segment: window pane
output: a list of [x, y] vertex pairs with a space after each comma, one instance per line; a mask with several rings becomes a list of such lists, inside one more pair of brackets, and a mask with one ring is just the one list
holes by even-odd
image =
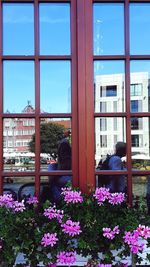
[[104, 55], [124, 54], [124, 8], [123, 4], [106, 4], [101, 3], [97, 4], [94, 4], [94, 19], [93, 23], [94, 33], [94, 40], [93, 38], [94, 46], [94, 55], [101, 55], [106, 54]]
[[43, 118], [42, 120], [41, 118], [41, 131], [40, 135], [41, 147], [41, 167], [42, 171], [67, 170], [71, 170], [71, 138], [71, 121], [70, 119], [60, 118], [51, 119], [47, 118]]
[[69, 113], [71, 110], [71, 87], [70, 66], [70, 62], [68, 61], [41, 61], [40, 66], [40, 79], [41, 93], [40, 97], [41, 103], [41, 112], [56, 113]]
[[95, 99], [95, 112], [120, 112], [125, 111], [125, 91], [124, 70], [124, 62], [122, 61], [95, 61], [94, 64], [94, 77]]
[[135, 169], [140, 169], [142, 168], [147, 169], [147, 166], [150, 166], [150, 153], [149, 149], [150, 145], [150, 118], [148, 117], [144, 117], [140, 118], [136, 117], [132, 117], [131, 120], [131, 131], [132, 149], [132, 167]]
[[137, 4], [133, 3], [135, 4], [130, 4], [130, 53], [133, 54], [150, 54], [150, 15], [149, 17], [150, 11], [150, 5], [149, 3], [145, 3], [141, 4], [142, 3]]
[[3, 49], [4, 55], [33, 55], [34, 53], [34, 13], [33, 4], [12, 4], [8, 3], [10, 4], [3, 4]]
[[43, 55], [66, 55], [70, 54], [70, 5], [68, 4], [62, 3], [64, 4], [57, 4], [51, 3], [49, 4], [40, 4], [40, 54]]
[[150, 213], [150, 178], [149, 174], [148, 176], [144, 175], [146, 176], [134, 176], [132, 177], [133, 191], [133, 201], [137, 204], [135, 205], [140, 205], [142, 200], [143, 206], [145, 203], [145, 210], [147, 210], [148, 209]]
[[12, 194], [12, 195], [16, 200], [20, 201], [24, 199], [25, 200], [27, 200], [30, 196], [34, 196], [35, 190], [35, 178], [30, 176], [31, 177], [4, 177], [4, 194]]
[[4, 69], [3, 77], [4, 95], [4, 112], [7, 113], [11, 112], [12, 113], [29, 113], [34, 112], [35, 102], [35, 94], [34, 73], [34, 62], [30, 61], [4, 61], [3, 67]]
[[115, 145], [117, 142], [121, 141], [125, 142], [126, 138], [126, 134], [125, 136], [126, 130], [125, 119], [117, 117], [111, 118], [102, 117], [100, 118], [96, 118], [95, 121], [95, 149], [96, 149], [95, 153], [95, 157], [96, 167], [97, 167], [99, 162], [102, 157], [107, 155], [108, 154], [112, 154], [114, 153]]
[[150, 111], [150, 102], [149, 98], [150, 94], [150, 86], [149, 82], [150, 74], [150, 60], [136, 60], [138, 61], [133, 60], [130, 64], [130, 88], [131, 108], [131, 112], [146, 112]]
[[4, 170], [7, 171], [27, 171], [27, 170], [31, 171], [35, 169], [35, 156], [34, 151], [30, 145], [30, 142], [35, 132], [35, 119], [17, 118], [5, 118], [3, 121], [3, 148]]

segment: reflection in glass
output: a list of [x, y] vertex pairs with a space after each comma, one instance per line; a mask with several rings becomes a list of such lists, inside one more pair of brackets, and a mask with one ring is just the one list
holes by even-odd
[[109, 61], [95, 61], [94, 64], [94, 79], [95, 101], [95, 112], [120, 112], [125, 111], [125, 91], [124, 70], [124, 62], [122, 61], [111, 61], [107, 60]]
[[34, 53], [34, 13], [33, 4], [15, 4], [10, 3], [8, 4], [3, 4], [3, 47], [4, 55], [33, 55]]
[[110, 4], [109, 4], [98, 3], [94, 4], [94, 19], [93, 23], [94, 33], [94, 40], [93, 38], [94, 46], [94, 55], [105, 55], [124, 54], [124, 8], [123, 4], [114, 4], [116, 3]]
[[150, 15], [149, 17], [150, 11], [150, 3], [138, 3], [134, 4], [130, 4], [130, 53], [133, 54], [150, 54]]
[[43, 55], [69, 55], [70, 53], [70, 5], [66, 3], [60, 4], [48, 3], [50, 4], [40, 4], [40, 54]]
[[[40, 144], [41, 152], [40, 157], [41, 155], [41, 171], [57, 171], [72, 170], [72, 155], [71, 142], [72, 144], [71, 137], [71, 119], [46, 119], [41, 120]], [[61, 188], [66, 186], [66, 184], [72, 180], [72, 175], [63, 175], [55, 176], [50, 174], [48, 178], [48, 189], [46, 185], [43, 197], [43, 199], [48, 198], [47, 189], [50, 193], [51, 201], [58, 202], [61, 196]]]
[[41, 108], [41, 112], [56, 113], [70, 113], [71, 109], [71, 86], [70, 61], [41, 61], [40, 64], [40, 85], [41, 93], [40, 97], [41, 103], [40, 102]]
[[132, 117], [131, 120], [131, 131], [132, 151], [132, 168], [136, 169], [143, 170], [149, 169], [150, 163], [150, 153], [149, 149], [150, 145], [150, 130], [149, 132], [150, 126], [150, 119], [147, 117], [137, 118], [139, 117]]
[[150, 177], [149, 175], [145, 175], [143, 176], [134, 176], [132, 177], [133, 191], [133, 199], [136, 204], [137, 205], [141, 203], [141, 199], [143, 204], [145, 203], [145, 211], [147, 208], [150, 213]]
[[30, 144], [30, 142], [35, 132], [35, 120], [33, 119], [27, 118], [29, 119], [23, 118], [5, 118], [3, 121], [3, 154], [4, 166], [4, 170], [9, 172], [12, 171], [22, 172], [23, 171], [34, 171], [35, 169], [35, 155]]
[[125, 136], [126, 130], [125, 119], [116, 117], [112, 118], [104, 117], [100, 117], [102, 118], [96, 118], [95, 121], [95, 149], [96, 149], [95, 153], [95, 157], [96, 167], [97, 167], [100, 160], [102, 158], [108, 154], [113, 154], [115, 150], [115, 146], [117, 142], [121, 141], [125, 142], [126, 138], [126, 134]]
[[[52, 176], [41, 176], [40, 179], [40, 202], [44, 203], [47, 199], [48, 200], [52, 202], [53, 201], [52, 196], [51, 190]], [[55, 179], [59, 178], [57, 176], [53, 176], [53, 178], [57, 178]]]
[[150, 77], [150, 60], [132, 60], [130, 64], [130, 96], [131, 102], [130, 104], [131, 108], [131, 112], [146, 112], [150, 111], [150, 83], [149, 85]]
[[[56, 119], [54, 119], [45, 118], [41, 119], [41, 134], [40, 141], [41, 155], [40, 153], [41, 159], [41, 170], [43, 171], [66, 170], [71, 170], [71, 120], [69, 119], [60, 118], [60, 119], [54, 118]], [[34, 141], [34, 137], [33, 140], [33, 146], [35, 145]]]
[[5, 177], [4, 180], [4, 194], [13, 194], [11, 195], [15, 198], [13, 199], [20, 201], [24, 199], [24, 200], [30, 197], [30, 196], [34, 196], [35, 190], [35, 178], [31, 176], [29, 177]]
[[12, 113], [29, 113], [34, 112], [35, 102], [35, 95], [34, 97], [35, 92], [34, 71], [34, 62], [30, 61], [4, 61], [3, 66], [4, 71], [3, 75], [4, 103], [4, 112], [7, 113], [11, 112]]

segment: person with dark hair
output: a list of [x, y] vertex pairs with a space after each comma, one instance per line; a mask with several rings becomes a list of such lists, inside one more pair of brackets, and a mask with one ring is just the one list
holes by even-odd
[[[72, 160], [71, 148], [69, 140], [70, 135], [70, 131], [66, 131], [64, 134], [64, 137], [60, 142], [58, 146], [58, 158], [56, 170], [71, 170]], [[61, 176], [54, 176], [51, 182], [51, 190], [52, 198], [53, 202], [59, 202], [61, 195], [61, 188], [65, 187], [68, 182], [71, 182], [72, 178], [72, 176], [67, 175], [63, 175]]]
[[[108, 165], [110, 171], [111, 170], [125, 170], [123, 163], [121, 159], [123, 157], [126, 155], [126, 143], [124, 142], [117, 142], [116, 146], [115, 147], [115, 154], [110, 157]], [[125, 192], [126, 185], [125, 184], [125, 177], [124, 175], [120, 175], [115, 177], [111, 176], [110, 181], [110, 182], [107, 187], [111, 189], [109, 190], [112, 192]]]

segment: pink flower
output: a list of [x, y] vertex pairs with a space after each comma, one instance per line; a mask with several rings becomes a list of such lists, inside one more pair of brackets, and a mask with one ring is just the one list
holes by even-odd
[[82, 203], [83, 201], [83, 197], [81, 196], [81, 192], [71, 190], [71, 188], [63, 188], [62, 191], [62, 195], [64, 195], [64, 201], [67, 203]]
[[72, 263], [73, 265], [76, 261], [75, 252], [68, 252], [62, 251], [64, 252], [60, 252], [57, 256], [57, 263], [64, 264], [68, 265], [69, 267]]
[[4, 206], [8, 208], [12, 208], [14, 201], [14, 199], [13, 199], [11, 194], [3, 194], [5, 195], [0, 195], [0, 206]]
[[105, 228], [101, 229], [103, 230], [103, 236], [107, 238], [112, 240], [113, 239], [114, 239], [116, 234], [119, 234], [120, 231], [118, 226], [115, 226], [112, 231], [111, 228]]
[[139, 225], [139, 227], [137, 227], [136, 231], [138, 232], [141, 237], [146, 238], [144, 239], [150, 238], [150, 227], [142, 225]]
[[22, 202], [14, 201], [12, 209], [15, 211], [13, 212], [23, 212], [25, 210], [25, 206], [23, 202], [22, 200]]
[[140, 238], [138, 237], [140, 237], [139, 232], [135, 230], [135, 231], [132, 232], [134, 233], [129, 232], [125, 232], [125, 234], [123, 238], [124, 238], [124, 242], [128, 244], [130, 249], [132, 253], [137, 254], [139, 252], [144, 250], [144, 244], [140, 242]]
[[93, 195], [98, 202], [99, 205], [102, 205], [104, 201], [108, 199], [110, 194], [109, 189], [102, 187], [98, 188], [97, 187], [94, 195]]
[[57, 235], [57, 233], [52, 234], [48, 233], [45, 233], [41, 241], [41, 244], [45, 247], [49, 246], [50, 245], [52, 247], [55, 245], [58, 240]]
[[73, 236], [72, 237], [76, 235], [79, 235], [82, 231], [81, 232], [79, 222], [73, 222], [72, 220], [68, 220], [63, 224], [60, 226], [64, 229], [62, 231], [65, 233], [69, 234], [69, 236]]
[[123, 193], [112, 193], [111, 195], [110, 193], [109, 199], [109, 203], [113, 205], [121, 204], [125, 199], [125, 194]]
[[38, 201], [37, 197], [33, 196], [32, 196], [28, 198], [27, 203], [30, 204], [38, 204], [39, 201]]
[[49, 209], [44, 209], [44, 216], [48, 217], [50, 220], [54, 219], [55, 218], [61, 223], [63, 216], [63, 210], [57, 210], [55, 205], [52, 207], [47, 208]]

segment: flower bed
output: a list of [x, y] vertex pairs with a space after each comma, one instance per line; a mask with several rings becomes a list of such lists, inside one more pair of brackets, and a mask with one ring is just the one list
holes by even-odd
[[[26, 262], [24, 265], [18, 264], [18, 266], [27, 266], [34, 267], [38, 266], [39, 262], [43, 262], [43, 266], [51, 266], [51, 264], [65, 265], [69, 266], [76, 263], [76, 255], [90, 256], [91, 260], [87, 264], [87, 266], [123, 266], [122, 262], [127, 265], [127, 257], [134, 254], [134, 262], [139, 263], [143, 259], [141, 254], [150, 243], [150, 219], [145, 212], [140, 208], [128, 208], [124, 193], [110, 193], [108, 189], [104, 188], [98, 188], [90, 195], [83, 195], [80, 191], [69, 188], [62, 189], [62, 200], [57, 206], [47, 201], [40, 207], [36, 198], [29, 198], [26, 203], [13, 200], [11, 195], [6, 195], [0, 196], [0, 266], [11, 267], [15, 264], [16, 257], [19, 252], [24, 254]], [[113, 252], [117, 251], [117, 260]], [[100, 258], [99, 252], [102, 253]], [[149, 260], [149, 255], [146, 256]]]

